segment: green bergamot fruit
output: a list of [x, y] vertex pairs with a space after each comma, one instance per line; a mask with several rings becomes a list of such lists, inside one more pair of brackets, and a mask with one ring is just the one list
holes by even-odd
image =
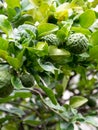
[[87, 101], [88, 106], [93, 107], [95, 107], [97, 103], [96, 104], [96, 99], [92, 97], [89, 97], [88, 102]]
[[1, 65], [0, 68], [0, 98], [3, 98], [8, 96], [12, 93], [13, 89], [13, 87], [11, 83], [11, 73], [9, 67], [6, 65]]
[[49, 34], [44, 36], [40, 39], [43, 41], [45, 41], [50, 45], [54, 45], [58, 46], [59, 44], [59, 40], [55, 34]]
[[88, 40], [84, 34], [78, 33], [73, 33], [75, 34], [71, 34], [68, 38], [68, 39], [66, 43], [68, 50], [72, 53], [76, 54], [80, 54], [86, 52], [88, 49]]
[[20, 81], [21, 80], [23, 86], [28, 88], [33, 86], [34, 84], [34, 80], [33, 76], [27, 73], [24, 74], [23, 73], [20, 77]]

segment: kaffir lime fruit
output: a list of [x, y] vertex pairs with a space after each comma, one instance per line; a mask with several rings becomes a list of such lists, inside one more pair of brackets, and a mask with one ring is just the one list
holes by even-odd
[[87, 106], [94, 107], [96, 106], [96, 99], [92, 97], [91, 96], [88, 100], [87, 104], [89, 105]]
[[34, 84], [34, 79], [32, 75], [27, 73], [24, 74], [23, 73], [20, 77], [20, 81], [21, 80], [23, 86], [28, 88], [33, 86]]
[[11, 73], [9, 67], [6, 65], [1, 65], [0, 68], [0, 98], [3, 98], [8, 96], [12, 93], [13, 89], [13, 87], [11, 83]]
[[72, 53], [76, 54], [80, 54], [86, 52], [88, 48], [88, 40], [84, 34], [78, 33], [73, 33], [75, 34], [71, 34], [68, 38], [68, 39], [66, 43], [68, 50]]
[[58, 46], [59, 44], [59, 40], [55, 34], [49, 34], [44, 36], [40, 39], [43, 41], [45, 41], [50, 45], [54, 45]]

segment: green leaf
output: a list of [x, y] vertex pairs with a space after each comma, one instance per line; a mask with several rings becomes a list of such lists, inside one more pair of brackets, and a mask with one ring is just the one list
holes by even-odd
[[21, 3], [21, 7], [23, 11], [27, 11], [33, 9], [34, 8], [33, 4], [30, 3], [29, 0], [22, 0]]
[[8, 41], [4, 39], [1, 37], [0, 38], [0, 49], [3, 50], [7, 50], [8, 48]]
[[1, 50], [0, 48], [0, 57], [6, 60], [7, 56], [8, 56], [8, 52], [4, 50]]
[[30, 119], [26, 120], [23, 122], [31, 126], [37, 126], [41, 124], [41, 121], [33, 120], [28, 120]]
[[50, 108], [56, 110], [57, 114], [58, 113], [65, 118], [66, 121], [70, 120], [69, 119], [69, 115], [72, 114], [71, 111], [67, 110], [70, 109], [70, 107], [66, 105], [67, 106], [62, 106], [57, 103], [56, 105], [52, 103], [50, 99], [46, 99], [46, 100], [43, 99], [46, 105]]
[[19, 98], [24, 98], [22, 99], [26, 98], [30, 98], [32, 96], [32, 92], [31, 94], [30, 90], [18, 90], [20, 89], [13, 91], [13, 93], [9, 96], [6, 98], [0, 98], [0, 103], [5, 103], [13, 100]]
[[11, 0], [6, 0], [7, 5], [12, 8], [19, 7], [20, 7], [20, 0], [13, 0], [15, 1]]
[[45, 100], [45, 103], [51, 108], [55, 109], [57, 111], [65, 111], [64, 107], [59, 105], [58, 102], [55, 106], [51, 101], [52, 100]]
[[[18, 29], [19, 33], [18, 31], [19, 34], [27, 36], [27, 38], [31, 39], [36, 37], [37, 32], [37, 28], [34, 26], [30, 24], [23, 24], [25, 21], [28, 21], [29, 17], [32, 17], [28, 14], [24, 14], [26, 15], [22, 15], [19, 21], [18, 20], [19, 23], [16, 23], [21, 26], [19, 26]], [[21, 22], [23, 23], [21, 23], [22, 25], [20, 25], [20, 21]], [[24, 38], [25, 38], [25, 37], [24, 36]]]
[[[32, 15], [26, 14], [23, 15], [19, 18], [13, 22], [13, 24], [16, 28], [17, 27], [20, 25], [20, 26], [25, 23], [28, 22], [32, 22], [33, 20]], [[31, 29], [29, 29], [31, 30], [27, 29], [33, 33]], [[28, 28], [28, 27], [27, 26], [27, 28]]]
[[49, 4], [47, 3], [42, 1], [42, 3], [39, 8], [39, 11], [42, 13], [43, 17], [46, 17], [49, 9], [50, 9]]
[[34, 75], [34, 77], [37, 82], [39, 86], [46, 94], [50, 99], [55, 106], [57, 103], [57, 101], [55, 95], [52, 90], [51, 88], [47, 87], [47, 85], [42, 78], [38, 75]]
[[27, 98], [32, 96], [32, 93], [30, 93], [30, 90], [16, 90], [14, 93], [14, 98], [19, 98], [17, 97], [23, 98]]
[[61, 97], [62, 96], [64, 91], [63, 92], [64, 88], [63, 90], [63, 85], [61, 84], [57, 84], [55, 88], [56, 89], [57, 97]]
[[98, 0], [93, 0], [91, 4], [93, 8], [94, 7], [95, 8], [98, 4]]
[[70, 103], [71, 107], [76, 108], [81, 106], [87, 102], [88, 100], [85, 98], [81, 96], [74, 96], [70, 99]]
[[7, 56], [7, 58], [6, 58], [8, 63], [16, 69], [19, 69], [21, 66], [22, 65], [20, 60], [17, 59], [19, 58], [10, 57], [12, 56]]
[[14, 88], [19, 89], [23, 88], [21, 81], [17, 76], [12, 76], [11, 78], [11, 82], [14, 87]]
[[74, 125], [71, 123], [60, 123], [60, 127], [61, 129], [59, 130], [74, 130]]
[[74, 26], [70, 29], [73, 31], [77, 32], [78, 33], [82, 33], [86, 35], [91, 35], [91, 32], [87, 29], [80, 27], [74, 27]]
[[16, 122], [12, 121], [8, 121], [8, 120], [12, 120], [10, 118], [12, 117], [10, 117], [7, 121], [7, 124], [6, 122], [4, 126], [3, 124], [2, 130], [10, 130], [10, 129], [14, 130], [18, 130], [17, 127], [17, 126]]
[[98, 30], [98, 19], [96, 19], [94, 23], [89, 27], [91, 28], [89, 28], [91, 32], [94, 32]]
[[49, 50], [47, 51], [49, 51], [49, 55], [52, 56], [53, 55], [58, 57], [59, 56], [64, 56], [69, 57], [70, 55], [70, 53], [64, 49], [59, 49], [55, 46], [49, 46]]
[[93, 33], [92, 34], [90, 38], [90, 43], [93, 45], [98, 45], [98, 31], [96, 31]]
[[40, 37], [44, 35], [52, 33], [58, 30], [59, 29], [57, 25], [48, 23], [41, 23], [38, 27], [38, 36]]
[[25, 52], [25, 48], [15, 57], [20, 61], [21, 61], [20, 67], [21, 67], [24, 61], [23, 56]]
[[63, 92], [65, 90], [68, 84], [69, 78], [69, 76], [65, 75], [64, 75], [62, 83], [63, 88]]
[[32, 95], [30, 91], [31, 90], [18, 90], [20, 89], [16, 90], [9, 96], [5, 98], [0, 98], [0, 103], [4, 103], [9, 102], [18, 98], [21, 98], [25, 99], [26, 98], [30, 98]]
[[10, 110], [11, 113], [14, 113], [20, 116], [21, 116], [25, 115], [24, 111], [16, 107], [12, 107]]
[[48, 55], [48, 44], [45, 42], [38, 42], [36, 46], [34, 47], [27, 47], [27, 49], [31, 55], [34, 55], [35, 54], [39, 56], [40, 57], [46, 55]]
[[57, 36], [60, 40], [61, 42], [65, 41], [66, 34], [65, 31], [64, 31], [61, 29], [57, 31]]
[[68, 59], [71, 55], [70, 52], [64, 49], [60, 49], [55, 46], [49, 46], [48, 52], [50, 57], [51, 57], [51, 59], [55, 61], [63, 63], [61, 62], [66, 61], [67, 61], [67, 57]]
[[34, 115], [29, 115], [31, 116], [27, 116], [23, 121], [25, 123], [30, 125], [31, 126], [37, 126], [41, 124], [43, 122], [38, 119], [35, 119]]
[[[57, 87], [55, 87], [57, 94], [58, 98], [60, 96], [61, 97], [66, 89], [67, 85], [68, 85], [69, 77], [68, 75], [64, 75], [63, 79], [62, 77], [62, 82], [58, 83], [58, 81], [56, 85], [55, 86]], [[65, 69], [65, 71], [66, 71], [66, 70]]]
[[49, 62], [47, 62], [43, 64], [42, 64], [40, 60], [38, 60], [38, 62], [42, 69], [46, 70], [44, 71], [52, 72], [54, 75], [55, 71], [56, 70], [58, 69], [56, 68], [55, 68], [53, 64]]
[[9, 7], [7, 8], [8, 20], [11, 21], [14, 19], [12, 18], [16, 18], [17, 13], [14, 8]]
[[1, 30], [2, 30], [8, 35], [9, 35], [10, 38], [10, 34], [12, 33], [12, 27], [10, 22], [8, 21], [6, 16], [1, 14], [0, 15], [0, 26]]
[[91, 26], [94, 22], [96, 18], [94, 11], [90, 9], [87, 10], [83, 13], [81, 14], [79, 18], [80, 22], [80, 25], [85, 28], [87, 28]]
[[48, 44], [45, 42], [38, 42], [35, 48], [36, 49], [36, 53], [40, 56], [41, 55], [47, 55], [48, 53]]
[[57, 103], [57, 101], [53, 92], [51, 89], [45, 86], [40, 86], [40, 87], [46, 94], [50, 99], [55, 106]]
[[84, 0], [72, 0], [71, 5], [76, 5], [83, 6], [84, 4]]
[[91, 48], [90, 49], [89, 54], [91, 59], [98, 59], [98, 45], [94, 46]]
[[25, 114], [24, 111], [23, 111], [20, 109], [16, 107], [13, 107], [9, 109], [2, 106], [0, 106], [0, 110], [2, 111], [6, 111], [6, 112], [20, 116], [20, 117], [24, 115]]
[[0, 103], [5, 103], [11, 101], [13, 98], [11, 95], [5, 98], [0, 98]]
[[69, 127], [64, 130], [74, 130], [74, 126], [75, 125], [71, 124], [67, 126]]
[[12, 118], [11, 116], [7, 115], [7, 116], [0, 118], [0, 124], [1, 124], [8, 120]]
[[[58, 30], [57, 35], [59, 37], [60, 37], [65, 34], [65, 36], [68, 36], [72, 25], [73, 23], [73, 21], [71, 20], [69, 20], [63, 23], [65, 24], [60, 28], [62, 29]], [[61, 40], [63, 40], [66, 38], [64, 37], [62, 38], [65, 38]]]
[[6, 59], [8, 63], [16, 69], [19, 69], [23, 64], [23, 56], [25, 49], [24, 49], [15, 57], [7, 56], [7, 58]]
[[31, 3], [37, 6], [42, 6], [40, 5], [44, 3], [42, 2], [46, 2], [48, 0], [38, 0], [40, 1], [36, 0], [29, 0]]
[[96, 119], [96, 117], [91, 116], [87, 116], [85, 120], [85, 122], [90, 124], [96, 127], [98, 127], [98, 123]]

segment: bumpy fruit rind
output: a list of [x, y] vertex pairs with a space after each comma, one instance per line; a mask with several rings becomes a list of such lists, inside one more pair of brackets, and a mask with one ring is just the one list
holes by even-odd
[[8, 96], [12, 93], [13, 89], [13, 87], [11, 83], [11, 73], [8, 67], [9, 66], [7, 66], [3, 68], [3, 66], [0, 66], [0, 98], [3, 98]]
[[34, 84], [34, 79], [32, 75], [25, 73], [26, 74], [22, 74], [20, 77], [20, 81], [21, 80], [23, 86], [28, 88], [33, 86]]
[[49, 34], [47, 35], [42, 37], [41, 39], [42, 41], [46, 41], [49, 45], [54, 45], [58, 46], [59, 44], [59, 40], [55, 34]]
[[84, 34], [80, 33], [73, 33], [75, 34], [71, 34], [68, 38], [68, 39], [66, 43], [68, 50], [72, 53], [76, 54], [80, 54], [86, 52], [88, 49], [88, 40]]

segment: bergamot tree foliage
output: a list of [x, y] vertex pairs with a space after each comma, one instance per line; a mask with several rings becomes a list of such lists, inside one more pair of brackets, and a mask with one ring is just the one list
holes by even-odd
[[[6, 0], [4, 1], [0, 1], [0, 129], [3, 130], [70, 130], [74, 130], [76, 126], [81, 130], [81, 124], [85, 123], [93, 126], [97, 128], [98, 124], [95, 119], [98, 117], [98, 106], [97, 102], [98, 96], [98, 13], [96, 9], [98, 2], [97, 0], [90, 2], [86, 0], [18, 0]], [[69, 96], [66, 96], [66, 92], [69, 92]]]

